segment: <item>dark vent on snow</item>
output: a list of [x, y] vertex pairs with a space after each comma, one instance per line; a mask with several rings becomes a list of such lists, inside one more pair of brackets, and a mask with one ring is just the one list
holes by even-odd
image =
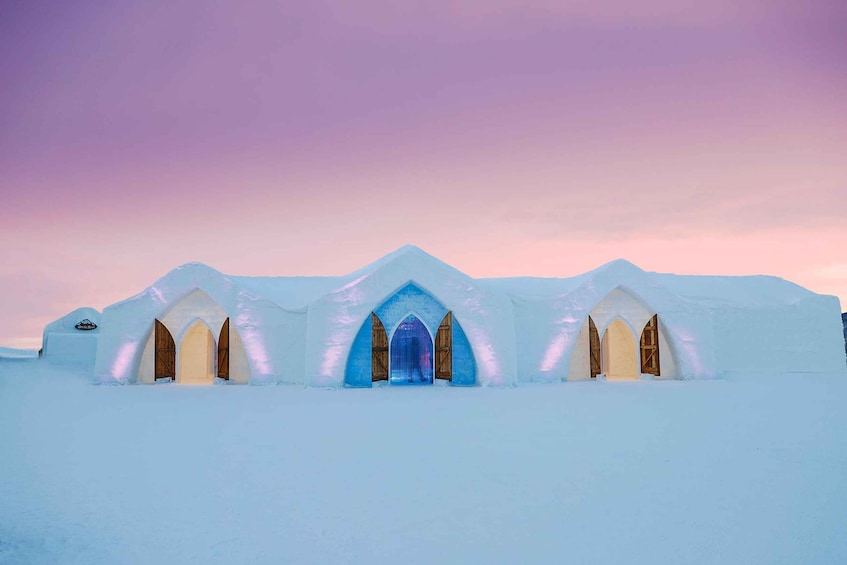
[[97, 328], [97, 324], [93, 323], [88, 319], [83, 319], [74, 326], [78, 330], [92, 330]]

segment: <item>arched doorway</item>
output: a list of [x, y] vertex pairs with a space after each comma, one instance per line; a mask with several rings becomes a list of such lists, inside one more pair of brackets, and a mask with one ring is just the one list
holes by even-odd
[[390, 384], [433, 384], [433, 346], [432, 339], [426, 327], [415, 315], [409, 315], [400, 322], [393, 334], [390, 344]]
[[639, 353], [633, 333], [623, 320], [616, 318], [607, 328], [601, 341], [602, 363], [603, 372], [608, 380], [637, 380], [640, 375], [640, 364]]
[[[403, 330], [398, 328], [408, 319], [411, 312], [415, 312], [414, 317], [422, 327], [420, 335], [428, 345], [427, 352], [431, 355], [428, 362], [432, 377], [424, 380], [431, 383], [439, 380], [454, 386], [473, 386], [476, 382], [476, 362], [471, 345], [458, 318], [434, 297], [411, 282], [390, 296], [372, 312], [363, 322], [351, 344], [346, 362], [344, 384], [350, 387], [370, 387], [382, 380], [396, 384], [403, 384], [395, 371], [395, 379], [389, 374], [389, 365], [394, 362], [389, 353], [391, 339], [397, 331], [403, 336]], [[404, 382], [408, 385], [408, 375]]]
[[177, 365], [178, 377], [178, 382], [182, 384], [202, 385], [213, 384], [217, 368], [214, 363], [214, 353], [216, 349], [214, 337], [209, 329], [202, 321], [198, 320], [192, 324], [184, 334], [181, 340], [178, 352], [178, 361]]
[[194, 289], [183, 297], [170, 303], [156, 318], [138, 362], [137, 381], [143, 383], [151, 383], [171, 380], [179, 382], [181, 376], [178, 372], [178, 346], [187, 335], [191, 326], [199, 322], [207, 327], [213, 336], [212, 347], [213, 373], [219, 378], [232, 383], [245, 384], [250, 381], [251, 373], [250, 360], [235, 319], [231, 319], [221, 305], [202, 289]]

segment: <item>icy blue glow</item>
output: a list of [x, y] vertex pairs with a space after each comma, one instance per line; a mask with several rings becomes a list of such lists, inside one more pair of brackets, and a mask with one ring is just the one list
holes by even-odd
[[415, 315], [409, 315], [398, 325], [390, 342], [390, 384], [433, 384], [433, 346], [432, 339], [428, 330]]
[[[400, 326], [411, 314], [426, 328], [431, 340], [449, 309], [430, 294], [413, 283], [408, 283], [386, 299], [375, 311], [385, 327], [388, 337], [394, 336]], [[371, 387], [371, 370], [372, 324], [370, 314], [363, 321], [353, 342], [347, 359], [344, 380], [345, 385], [351, 387]], [[453, 385], [476, 385], [476, 362], [468, 339], [455, 315], [453, 321]], [[434, 363], [430, 360], [430, 372]]]

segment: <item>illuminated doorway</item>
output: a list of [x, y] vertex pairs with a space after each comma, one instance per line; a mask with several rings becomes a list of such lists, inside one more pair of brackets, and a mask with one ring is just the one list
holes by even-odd
[[422, 322], [414, 315], [408, 315], [397, 327], [391, 340], [390, 349], [390, 384], [433, 384], [433, 344], [429, 332]]
[[609, 325], [604, 333], [601, 344], [603, 372], [608, 380], [637, 380], [640, 375], [640, 364], [639, 353], [633, 333], [623, 320], [617, 318]]
[[214, 363], [215, 341], [209, 328], [202, 322], [198, 320], [186, 331], [181, 341], [178, 356], [178, 382], [182, 384], [197, 385], [205, 385], [214, 383], [216, 368]]

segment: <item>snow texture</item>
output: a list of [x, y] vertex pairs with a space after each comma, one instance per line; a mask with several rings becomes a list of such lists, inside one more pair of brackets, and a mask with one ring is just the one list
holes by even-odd
[[38, 351], [30, 349], [20, 349], [16, 348], [0, 347], [0, 359], [29, 359], [38, 357]]
[[[95, 308], [83, 307], [75, 310], [47, 325], [44, 330], [42, 344], [42, 353], [44, 357], [59, 363], [73, 363], [85, 365], [91, 368], [97, 350], [100, 328], [101, 314]], [[86, 319], [98, 325], [94, 330], [82, 330], [76, 329], [75, 325]]]
[[513, 388], [386, 387], [343, 391], [286, 387], [91, 387], [87, 371], [69, 372], [44, 360], [0, 361], [0, 443], [3, 447], [0, 493], [0, 564], [280, 563], [496, 563], [689, 564], [764, 563], [776, 565], [847, 563], [847, 538], [844, 534], [847, 482], [846, 410], [847, 380], [843, 374], [741, 376], [703, 381], [583, 382]]
[[[451, 310], [458, 331], [460, 368], [472, 367], [473, 375], [462, 375], [455, 384], [509, 386], [527, 382], [551, 382], [589, 378], [587, 317], [592, 317], [600, 334], [620, 319], [636, 344], [646, 323], [658, 313], [663, 379], [711, 378], [741, 372], [792, 372], [829, 373], [846, 371], [838, 298], [816, 294], [776, 277], [704, 277], [649, 273], [622, 259], [570, 279], [509, 278], [505, 279], [474, 279], [413, 246], [406, 246], [355, 272], [342, 277], [232, 277], [196, 262], [174, 269], [140, 294], [104, 309], [96, 356], [95, 379], [102, 383], [128, 383], [151, 380], [153, 320], [164, 320], [176, 341], [189, 324], [200, 319], [215, 336], [227, 316], [241, 354], [241, 381], [256, 384], [288, 383], [319, 387], [371, 386], [363, 376], [371, 313], [396, 303], [385, 331], [390, 335], [404, 315], [415, 314], [435, 336], [440, 315]], [[407, 287], [417, 289], [422, 300], [397, 300]]]

